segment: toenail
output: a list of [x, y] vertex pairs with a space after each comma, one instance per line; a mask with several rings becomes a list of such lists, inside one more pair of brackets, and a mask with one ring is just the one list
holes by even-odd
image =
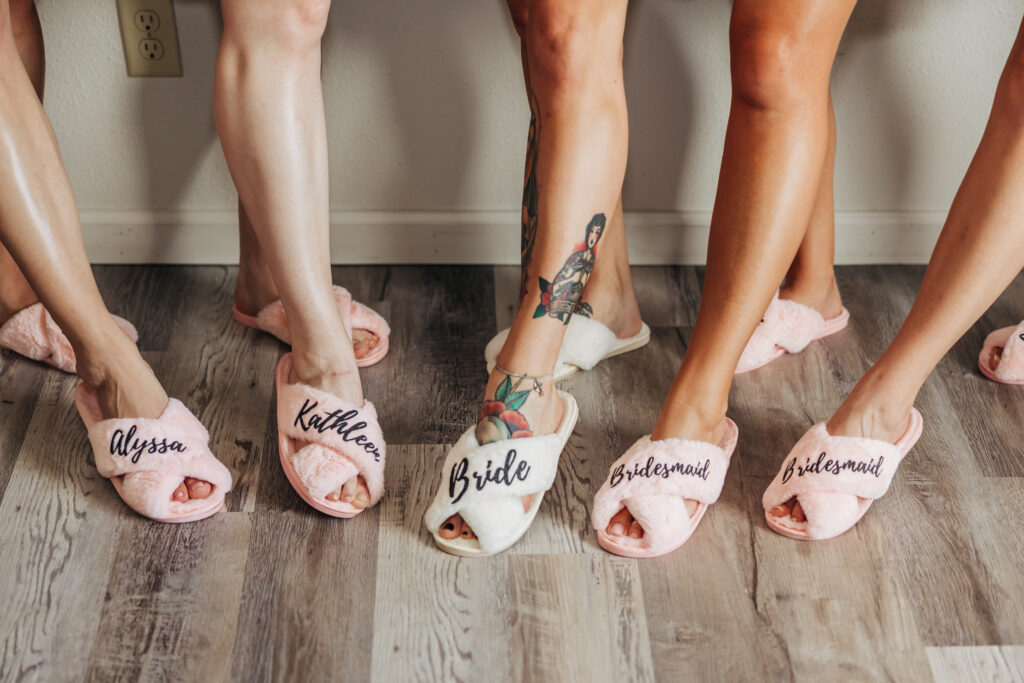
[[616, 523], [611, 526], [610, 533], [617, 535], [621, 535], [625, 531], [624, 526], [620, 523]]
[[444, 525], [444, 529], [449, 531], [454, 530], [454, 524], [452, 523], [448, 523]]

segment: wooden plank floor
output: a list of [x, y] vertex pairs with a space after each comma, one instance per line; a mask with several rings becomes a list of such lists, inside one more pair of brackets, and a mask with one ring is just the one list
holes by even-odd
[[974, 366], [985, 333], [1024, 318], [1024, 278], [1020, 278], [942, 362], [919, 397], [926, 430], [886, 496], [854, 530], [832, 541], [810, 544], [785, 539], [766, 529], [759, 500], [784, 454], [809, 425], [828, 416], [896, 331], [912, 302], [923, 271], [920, 267], [845, 267], [838, 272], [853, 324], [846, 332], [735, 381], [730, 412], [740, 427], [740, 443], [721, 498], [690, 542], [667, 557], [640, 562], [603, 553], [589, 528], [589, 508], [609, 464], [653, 423], [694, 325], [703, 273], [699, 268], [638, 267], [634, 272], [643, 315], [653, 329], [652, 344], [563, 383], [578, 398], [582, 418], [562, 458], [558, 477], [530, 533], [508, 553], [482, 560], [459, 559], [436, 551], [421, 523], [446, 448], [474, 418], [485, 375], [481, 353], [490, 335], [509, 321], [518, 280], [514, 267], [338, 267], [334, 278], [390, 319], [393, 331], [389, 358], [364, 372], [366, 395], [376, 402], [388, 442], [387, 494], [381, 505], [350, 521], [327, 518], [308, 508], [289, 487], [276, 459], [272, 374], [282, 347], [275, 340], [233, 323], [229, 312], [235, 270], [215, 267], [99, 267], [96, 273], [111, 309], [138, 324], [142, 350], [171, 394], [182, 399], [210, 427], [213, 449], [236, 474], [226, 511], [205, 522], [176, 526], [151, 523], [131, 513], [92, 466], [86, 435], [72, 406], [74, 379], [3, 353], [0, 368], [0, 680], [467, 681], [1024, 680], [1024, 389], [987, 382]]

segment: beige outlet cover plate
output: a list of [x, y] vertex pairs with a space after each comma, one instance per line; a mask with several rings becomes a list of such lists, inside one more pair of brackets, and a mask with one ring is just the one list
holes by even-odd
[[182, 77], [182, 69], [173, 0], [117, 0], [118, 16], [128, 74], [134, 77]]

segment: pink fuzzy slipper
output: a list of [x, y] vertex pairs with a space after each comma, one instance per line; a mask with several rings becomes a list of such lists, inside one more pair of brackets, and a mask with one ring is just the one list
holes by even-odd
[[[377, 345], [365, 356], [356, 360], [357, 367], [367, 367], [377, 363], [385, 357], [389, 349], [390, 327], [383, 317], [365, 305], [353, 300], [347, 289], [334, 285], [333, 291], [346, 330], [351, 337], [352, 329], [361, 329], [369, 331], [378, 338]], [[232, 312], [234, 319], [241, 324], [269, 333], [285, 343], [291, 345], [287, 316], [281, 301], [277, 300], [262, 308], [256, 316], [246, 315], [233, 306]]]
[[[87, 428], [97, 468], [102, 476], [109, 479], [124, 502], [136, 512], [155, 521], [175, 523], [195, 521], [213, 515], [223, 506], [225, 495], [231, 488], [232, 479], [229, 470], [208, 450], [208, 432], [195, 416], [178, 400], [171, 398], [161, 417], [154, 419], [138, 418], [102, 419], [95, 391], [83, 383], [78, 386], [75, 396], [76, 406]], [[209, 482], [213, 487], [208, 498], [177, 502], [170, 499], [174, 491], [188, 476]]]
[[291, 485], [304, 501], [321, 512], [334, 517], [351, 518], [363, 510], [348, 503], [328, 500], [327, 496], [338, 489], [351, 478], [361, 474], [365, 480], [370, 496], [369, 507], [375, 505], [383, 496], [386, 447], [373, 403], [365, 400], [359, 408], [334, 395], [303, 384], [290, 384], [288, 379], [292, 364], [290, 352], [282, 357], [276, 370], [278, 435], [280, 462]]
[[[865, 514], [874, 500], [885, 494], [900, 463], [920, 437], [923, 429], [923, 418], [916, 409], [911, 409], [907, 429], [895, 443], [859, 437], [835, 436], [828, 434], [825, 423], [819, 423], [809, 430], [794, 447], [784, 461], [781, 469], [764, 493], [762, 501], [768, 526], [781, 535], [800, 540], [821, 540], [838, 536], [853, 527]], [[806, 520], [798, 523], [789, 516], [777, 517], [769, 511], [795, 497], [803, 509]]]
[[[643, 437], [612, 465], [609, 476], [595, 497], [592, 521], [600, 545], [609, 552], [627, 557], [648, 558], [666, 554], [678, 548], [690, 538], [710, 505], [718, 500], [738, 437], [738, 428], [727, 417], [725, 433], [719, 444], [681, 439], [651, 440], [649, 435]], [[644, 536], [640, 539], [612, 536], [606, 532], [611, 520], [625, 506], [644, 530]], [[683, 500], [697, 500], [699, 504], [692, 518], [687, 511]]]
[[[7, 349], [33, 360], [40, 361], [68, 373], [74, 374], [76, 370], [76, 358], [70, 342], [41, 303], [36, 303], [19, 311], [0, 327], [0, 349]], [[113, 316], [115, 322], [134, 343], [138, 341], [137, 331], [131, 323], [117, 316]]]
[[777, 291], [760, 323], [745, 347], [735, 372], [739, 374], [759, 368], [788, 353], [799, 353], [812, 341], [837, 333], [847, 326], [850, 314], [845, 307], [839, 315], [826, 320], [816, 310], [794, 301], [780, 299]]
[[[985, 340], [978, 362], [980, 371], [989, 378], [995, 381], [1008, 384], [1024, 384], [1024, 322], [1015, 327], [1005, 327], [990, 333]], [[992, 353], [997, 348], [1001, 348], [1000, 359], [996, 366], [992, 367]]]

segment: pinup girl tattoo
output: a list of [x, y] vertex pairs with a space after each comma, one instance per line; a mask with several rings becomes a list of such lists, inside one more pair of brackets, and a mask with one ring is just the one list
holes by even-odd
[[540, 303], [532, 316], [538, 318], [546, 315], [560, 320], [563, 324], [567, 324], [572, 314], [578, 312], [588, 317], [592, 312], [590, 305], [580, 302], [584, 287], [595, 265], [597, 245], [605, 229], [606, 217], [602, 212], [594, 215], [586, 229], [584, 241], [575, 248], [556, 275], [550, 282], [542, 277], [539, 278], [541, 297]]

